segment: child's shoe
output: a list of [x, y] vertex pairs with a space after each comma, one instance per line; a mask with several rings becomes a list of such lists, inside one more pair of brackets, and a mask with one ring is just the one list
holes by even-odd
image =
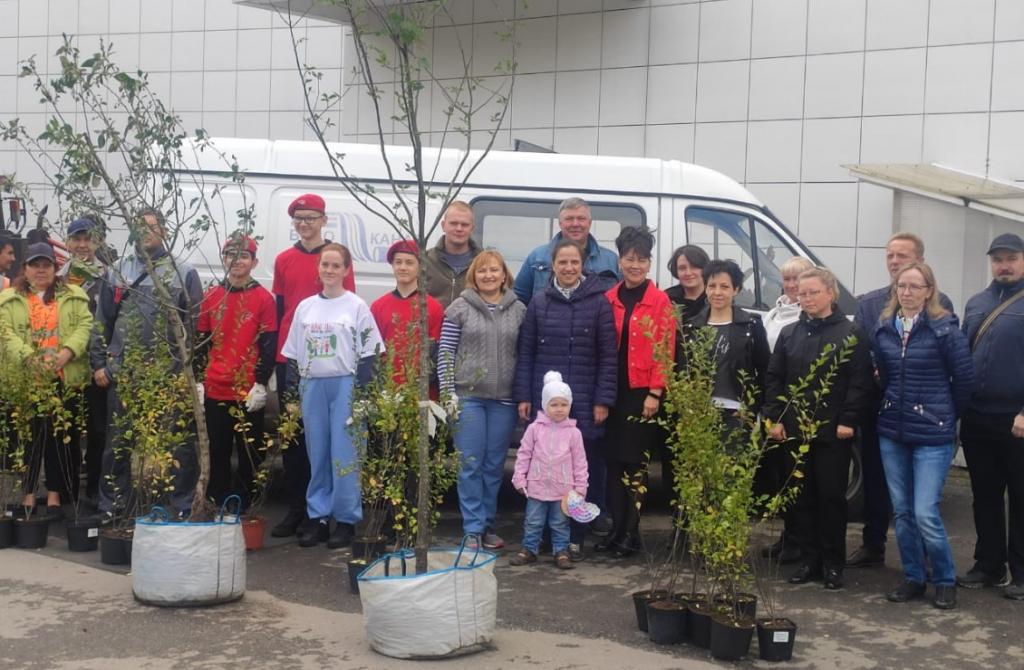
[[537, 555], [524, 548], [521, 549], [510, 559], [509, 564], [512, 566], [521, 566], [533, 563], [537, 561]]
[[554, 555], [554, 560], [556, 567], [562, 570], [570, 570], [575, 568], [573, 564], [568, 551], [560, 551]]

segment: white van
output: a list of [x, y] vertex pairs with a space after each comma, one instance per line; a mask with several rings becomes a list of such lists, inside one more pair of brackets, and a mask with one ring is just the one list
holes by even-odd
[[[702, 246], [712, 258], [733, 259], [748, 273], [737, 304], [756, 312], [771, 309], [782, 290], [779, 266], [795, 254], [819, 261], [758, 199], [732, 179], [707, 168], [672, 160], [571, 155], [493, 150], [474, 173], [458, 197], [472, 204], [476, 220], [475, 240], [483, 246], [500, 250], [515, 273], [532, 248], [545, 243], [558, 231], [557, 212], [561, 200], [576, 195], [590, 202], [593, 219], [592, 233], [600, 243], [614, 250], [614, 239], [623, 226], [647, 225], [658, 239], [651, 273], [660, 287], [667, 288], [678, 282], [666, 267], [674, 249], [688, 243]], [[263, 237], [256, 277], [269, 288], [275, 255], [297, 241], [286, 209], [297, 195], [312, 191], [326, 198], [328, 221], [324, 237], [343, 243], [352, 251], [358, 293], [369, 302], [393, 288], [394, 282], [384, 252], [400, 236], [380, 218], [367, 211], [336, 179], [318, 142], [220, 138], [212, 141], [221, 151], [234, 156], [246, 174], [246, 199], [256, 206], [256, 235]], [[372, 185], [384, 200], [394, 200], [377, 145], [335, 144], [330, 150], [344, 154], [346, 170], [362, 183]], [[216, 239], [212, 235], [188, 258], [206, 278], [222, 275]], [[440, 189], [463, 153], [427, 149], [424, 158], [435, 177], [434, 189]], [[222, 165], [197, 163], [191, 173], [208, 186], [227, 183]], [[397, 175], [412, 156], [409, 147], [387, 148]], [[240, 193], [225, 189], [223, 212], [232, 212], [243, 204]], [[841, 287], [840, 306], [852, 315], [854, 299]], [[429, 201], [428, 214], [436, 214], [439, 204]]]

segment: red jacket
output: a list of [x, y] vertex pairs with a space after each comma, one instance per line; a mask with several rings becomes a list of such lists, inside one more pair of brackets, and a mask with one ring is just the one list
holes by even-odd
[[[634, 308], [630, 320], [629, 342], [630, 350], [627, 354], [629, 388], [642, 388], [663, 389], [665, 385], [661, 367], [654, 358], [655, 342], [665, 342], [667, 355], [674, 358], [676, 329], [676, 321], [671, 301], [665, 293], [656, 287], [653, 281], [649, 281], [643, 296]], [[621, 344], [625, 307], [618, 296], [620, 282], [604, 293], [611, 304], [616, 329], [617, 343]], [[652, 337], [647, 336], [648, 331], [652, 333]]]

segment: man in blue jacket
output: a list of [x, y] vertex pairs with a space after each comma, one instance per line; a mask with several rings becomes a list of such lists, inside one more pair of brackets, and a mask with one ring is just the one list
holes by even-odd
[[607, 278], [603, 288], [609, 288], [620, 279], [617, 253], [600, 246], [590, 232], [592, 221], [589, 204], [581, 198], [572, 197], [565, 200], [560, 204], [558, 213], [560, 232], [548, 243], [535, 248], [526, 258], [514, 282], [514, 291], [521, 301], [528, 304], [533, 296], [543, 291], [550, 283], [552, 271], [551, 264], [551, 254], [556, 244], [564, 238], [574, 241], [584, 249], [584, 275], [595, 274]]
[[[861, 457], [863, 481], [863, 510], [864, 526], [862, 536], [862, 544], [847, 560], [847, 567], [853, 568], [884, 564], [884, 555], [888, 528], [892, 511], [890, 498], [881, 459], [879, 441], [874, 421], [869, 419], [861, 425]], [[911, 263], [924, 261], [924, 243], [918, 236], [907, 232], [893, 234], [886, 246], [886, 268], [892, 280], [901, 268]], [[859, 296], [855, 321], [868, 336], [872, 337], [881, 313], [893, 292], [892, 283]], [[877, 417], [881, 401], [881, 389], [876, 389], [873, 402], [865, 413], [865, 417]], [[941, 305], [953, 315], [954, 323], [958, 322], [950, 298], [940, 292], [939, 297]]]
[[[961, 422], [961, 439], [970, 474], [977, 539], [973, 567], [956, 581], [966, 589], [1006, 585], [1006, 566], [1009, 562], [1010, 579], [1003, 596], [1014, 600], [1024, 600], [1024, 373], [1024, 239], [1009, 232], [996, 237], [988, 251], [993, 281], [986, 289], [972, 297], [966, 304], [963, 329], [971, 346], [976, 373], [974, 389], [969, 407]], [[1007, 491], [1009, 514], [1005, 515]]]

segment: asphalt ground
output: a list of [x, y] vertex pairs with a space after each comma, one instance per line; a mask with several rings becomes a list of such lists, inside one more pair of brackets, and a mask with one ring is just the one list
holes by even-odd
[[[67, 551], [62, 527], [55, 527], [45, 550], [0, 550], [0, 668], [381, 667], [409, 666], [371, 653], [363, 637], [359, 598], [348, 591], [346, 564], [350, 551], [298, 547], [293, 540], [269, 539], [266, 548], [248, 554], [248, 594], [238, 603], [203, 609], [155, 609], [134, 603], [127, 569], [101, 565], [98, 553], [78, 554]], [[900, 581], [899, 559], [891, 534], [885, 566], [847, 571], [845, 589], [828, 592], [819, 584], [791, 586], [783, 582], [790, 568], [783, 567], [775, 589], [780, 611], [798, 624], [794, 657], [788, 668], [1024, 668], [1024, 603], [1005, 600], [997, 589], [959, 592], [960, 606], [952, 611], [935, 610], [927, 600], [893, 605], [883, 595]], [[455, 661], [429, 662], [440, 667], [680, 668], [717, 667], [705, 651], [688, 645], [656, 646], [637, 630], [630, 593], [647, 585], [647, 559], [641, 554], [622, 560], [591, 554], [572, 571], [557, 571], [547, 556], [532, 566], [513, 568], [507, 563], [521, 536], [523, 500], [507, 485], [500, 496], [500, 533], [508, 542], [495, 571], [499, 582], [498, 633], [493, 651]], [[947, 483], [942, 509], [959, 570], [970, 568], [974, 537], [967, 472], [954, 468]], [[649, 543], [654, 547], [666, 539], [671, 523], [664, 500], [654, 494], [641, 523]], [[436, 535], [437, 544], [454, 544], [460, 535], [457, 506], [448, 503]], [[721, 666], [766, 667], [773, 665], [756, 659], [756, 640], [748, 660]], [[849, 524], [848, 550], [859, 546], [860, 524]], [[283, 507], [272, 504], [266, 511], [271, 524], [283, 515]], [[765, 529], [758, 529], [758, 542], [770, 541]]]

